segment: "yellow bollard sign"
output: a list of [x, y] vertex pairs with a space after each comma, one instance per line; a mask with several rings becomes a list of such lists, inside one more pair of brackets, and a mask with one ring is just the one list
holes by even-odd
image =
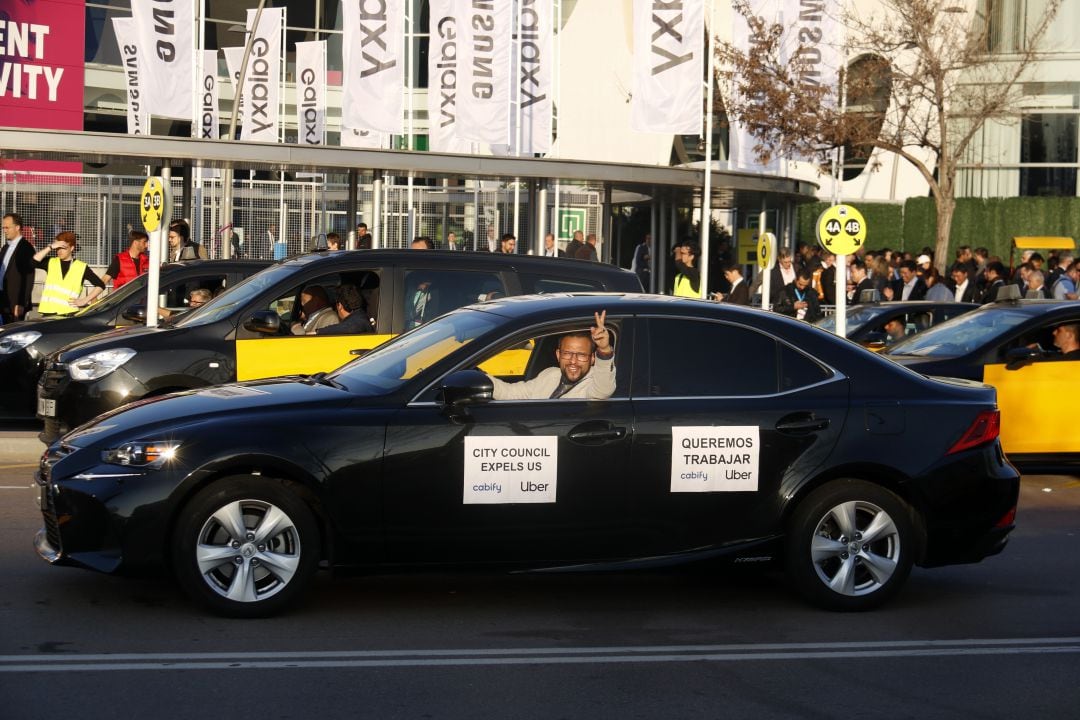
[[856, 252], [865, 242], [867, 230], [865, 220], [860, 212], [854, 207], [840, 204], [832, 206], [824, 211], [819, 217], [816, 225], [818, 242], [824, 249], [837, 255], [850, 255]]
[[759, 238], [757, 248], [757, 261], [758, 267], [762, 270], [769, 270], [773, 268], [776, 262], [776, 254], [777, 240], [775, 235], [770, 232], [764, 232]]

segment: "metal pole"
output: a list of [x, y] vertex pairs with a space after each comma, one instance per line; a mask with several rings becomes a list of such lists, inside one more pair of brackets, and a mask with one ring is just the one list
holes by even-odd
[[[762, 309], [770, 309], [771, 281], [771, 270], [766, 270], [763, 278], [762, 287]], [[758, 230], [758, 235], [759, 239], [767, 229], [766, 225], [767, 221], [767, 209], [766, 200], [763, 196], [762, 203], [762, 209], [759, 215]], [[778, 241], [777, 246], [777, 252], [778, 254], [780, 245]]]
[[710, 245], [712, 149], [713, 105], [714, 99], [713, 90], [715, 71], [715, 55], [714, 48], [715, 36], [712, 26], [712, 22], [715, 16], [715, 2], [709, 1], [709, 22], [706, 27], [708, 60], [705, 120], [705, 156], [703, 190], [701, 202], [701, 256], [698, 260], [700, 264], [700, 297], [708, 299]]
[[602, 261], [610, 263], [614, 261], [614, 257], [612, 245], [612, 229], [611, 215], [612, 189], [610, 183], [604, 183], [601, 225]]
[[[247, 37], [239, 75], [234, 90], [234, 95], [227, 137], [230, 142], [234, 140], [236, 127], [238, 118], [239, 104], [255, 33], [250, 31]], [[230, 167], [223, 170], [222, 175], [223, 188], [222, 217], [222, 226], [228, 226], [232, 224], [233, 208], [233, 183], [234, 169]], [[231, 258], [231, 228], [223, 239], [224, 257]], [[252, 29], [257, 28], [259, 24], [266, 0], [259, 0]]]
[[546, 181], [538, 181], [540, 187], [537, 193], [536, 208], [536, 240], [537, 254], [541, 256], [544, 252], [544, 240], [548, 231], [547, 212], [547, 195], [548, 193]]
[[346, 216], [349, 222], [348, 231], [347, 249], [351, 250], [356, 249], [357, 245], [356, 228], [357, 198], [358, 193], [357, 189], [358, 171], [355, 169], [350, 169], [348, 173], [348, 178]]
[[381, 170], [376, 170], [373, 177], [373, 209], [369, 232], [372, 236], [372, 248], [378, 248], [382, 247], [383, 230], [383, 178]]
[[653, 293], [657, 293], [657, 278], [659, 274], [658, 267], [659, 267], [657, 250], [659, 246], [659, 234], [661, 226], [658, 215], [659, 211], [659, 204], [655, 196], [656, 189], [654, 185], [652, 189], [653, 197], [650, 209], [650, 228], [651, 242], [649, 250], [650, 256], [650, 286], [644, 290]]

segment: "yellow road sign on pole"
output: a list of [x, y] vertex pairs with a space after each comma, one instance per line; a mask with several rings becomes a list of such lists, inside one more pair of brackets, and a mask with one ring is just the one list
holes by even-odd
[[865, 242], [867, 231], [866, 223], [861, 213], [854, 207], [842, 204], [832, 206], [824, 211], [819, 217], [816, 225], [819, 244], [825, 249], [837, 255], [850, 255], [857, 251]]
[[770, 232], [765, 232], [760, 235], [757, 247], [757, 261], [758, 267], [762, 270], [771, 270], [774, 266], [776, 262], [776, 256], [777, 240], [775, 235]]
[[167, 206], [165, 194], [165, 186], [161, 177], [149, 177], [144, 185], [140, 200], [140, 215], [144, 229], [149, 233], [155, 232], [161, 226], [161, 222]]

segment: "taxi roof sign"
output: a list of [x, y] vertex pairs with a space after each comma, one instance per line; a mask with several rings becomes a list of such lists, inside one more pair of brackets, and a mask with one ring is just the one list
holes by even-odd
[[1013, 239], [1013, 247], [1020, 250], [1033, 249], [1048, 249], [1071, 250], [1076, 249], [1076, 242], [1072, 237], [1056, 236], [1015, 236]]

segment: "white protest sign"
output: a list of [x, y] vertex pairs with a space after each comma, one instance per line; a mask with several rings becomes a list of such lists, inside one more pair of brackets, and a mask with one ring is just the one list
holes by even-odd
[[476, 504], [554, 503], [556, 499], [557, 481], [557, 436], [516, 437], [465, 437], [463, 504]]
[[710, 492], [757, 491], [759, 481], [759, 427], [755, 426], [697, 427], [672, 427], [671, 492]]

